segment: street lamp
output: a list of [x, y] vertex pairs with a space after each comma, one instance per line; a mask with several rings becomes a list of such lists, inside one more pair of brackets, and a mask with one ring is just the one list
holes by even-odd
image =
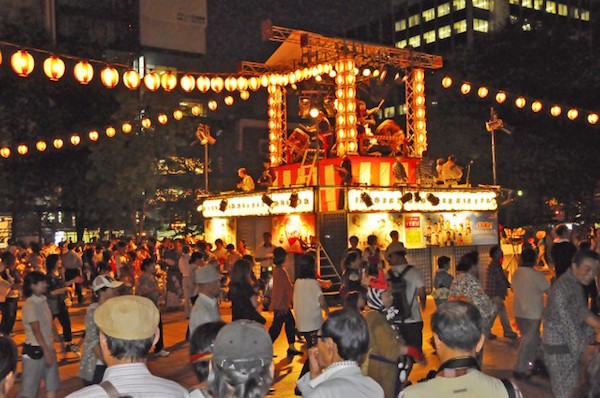
[[217, 141], [210, 134], [210, 127], [206, 124], [200, 123], [197, 128], [196, 132], [196, 136], [204, 147], [204, 163], [205, 185], [205, 193], [209, 193], [209, 177], [208, 179], [209, 164], [208, 145], [214, 145]]

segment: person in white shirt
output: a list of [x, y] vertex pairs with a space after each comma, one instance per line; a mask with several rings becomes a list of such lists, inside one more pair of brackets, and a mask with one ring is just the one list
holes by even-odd
[[215, 248], [212, 252], [213, 257], [214, 256], [221, 266], [223, 266], [228, 256], [228, 254], [227, 250], [224, 245], [224, 243], [222, 239], [219, 238], [215, 240]]
[[369, 348], [369, 334], [366, 322], [359, 312], [351, 309], [345, 309], [333, 312], [323, 324], [317, 339], [317, 344], [309, 349], [309, 363], [310, 371], [298, 380], [297, 385], [303, 397], [320, 398], [361, 398], [384, 398], [383, 389], [373, 379], [362, 374], [358, 363]]
[[[328, 315], [329, 309], [318, 280], [316, 278], [316, 268], [315, 259], [309, 255], [304, 254], [297, 257], [296, 262], [298, 269], [298, 273], [297, 278], [294, 284], [293, 299], [293, 306], [296, 317], [296, 328], [299, 334], [304, 337], [309, 348], [316, 344], [316, 336], [323, 321], [323, 311]], [[299, 376], [301, 377], [309, 371], [309, 362], [306, 360]]]
[[410, 386], [405, 389], [399, 394], [398, 398], [464, 397], [507, 398], [511, 397], [522, 398], [521, 391], [509, 380], [501, 380], [482, 373], [476, 358], [478, 352], [482, 350], [485, 339], [484, 332], [484, 322], [478, 309], [474, 305], [461, 301], [450, 301], [441, 305], [432, 316], [431, 325], [435, 349], [442, 365], [433, 378]]
[[204, 323], [222, 321], [216, 298], [220, 295], [220, 280], [221, 276], [213, 265], [207, 265], [195, 270], [195, 282], [197, 287], [198, 295], [193, 307], [190, 318], [189, 327], [189, 335], [192, 336], [196, 328]]
[[516, 379], [530, 378], [531, 364], [535, 364], [534, 371], [541, 367], [543, 356], [541, 348], [540, 326], [544, 308], [544, 294], [550, 289], [550, 284], [543, 273], [532, 268], [537, 262], [536, 252], [530, 248], [525, 248], [521, 255], [521, 265], [512, 276], [512, 289], [514, 294], [513, 307], [513, 313], [522, 336], [516, 365], [513, 374]]
[[55, 331], [52, 321], [52, 315], [45, 295], [47, 288], [46, 276], [38, 271], [32, 271], [24, 278], [23, 295], [27, 298], [22, 309], [22, 321], [25, 333], [25, 340], [22, 351], [23, 361], [20, 397], [37, 397], [41, 380], [45, 380], [46, 397], [53, 398], [57, 396], [56, 392], [59, 387], [59, 376], [53, 338]]
[[[425, 311], [426, 307], [426, 297], [424, 277], [419, 269], [409, 264], [406, 257], [407, 250], [402, 242], [394, 242], [387, 247], [386, 252], [386, 258], [392, 268], [387, 275], [387, 279], [391, 282], [393, 294], [397, 296], [396, 287], [402, 279], [406, 284], [405, 294], [410, 313], [406, 318], [402, 319], [402, 313], [390, 320], [403, 337], [407, 345], [413, 346], [422, 351], [423, 320], [421, 311]], [[400, 303], [403, 299], [400, 297], [395, 297], [395, 302]], [[400, 304], [395, 306], [399, 308]]]
[[253, 178], [248, 174], [247, 173], [246, 168], [240, 168], [238, 171], [238, 176], [240, 177], [241, 181], [237, 184], [237, 188], [245, 192], [250, 192], [255, 190], [255, 186]]
[[175, 382], [152, 375], [149, 371], [145, 362], [151, 348], [158, 341], [159, 335], [158, 325], [160, 316], [158, 309], [150, 299], [140, 296], [126, 295], [109, 299], [98, 307], [94, 314], [94, 320], [100, 331], [100, 344], [103, 356], [108, 367], [100, 384], [86, 387], [67, 396], [69, 398], [103, 398], [117, 396], [129, 396], [133, 398], [167, 397], [180, 398], [186, 398], [190, 396], [184, 388]]

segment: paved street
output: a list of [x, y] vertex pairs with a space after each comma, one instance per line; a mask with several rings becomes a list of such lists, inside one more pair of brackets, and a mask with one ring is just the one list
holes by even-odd
[[[187, 322], [181, 311], [163, 314], [166, 349], [172, 352], [168, 358], [150, 358], [148, 362], [150, 368], [153, 373], [176, 381], [185, 386], [192, 386], [195, 382], [195, 377], [188, 365], [187, 344], [184, 339]], [[518, 343], [499, 337], [496, 341], [486, 342], [484, 358], [484, 371], [499, 377], [510, 377], [516, 358]], [[293, 387], [303, 363], [303, 359], [296, 357], [291, 361], [284, 356], [287, 346], [285, 336], [283, 332], [275, 343], [276, 365], [276, 372], [275, 397], [293, 397]], [[58, 397], [63, 397], [70, 392], [76, 390], [82, 386], [81, 381], [77, 376], [78, 368], [78, 359], [74, 358], [60, 364], [61, 387]], [[527, 383], [519, 382], [525, 397], [552, 397], [548, 381], [538, 377], [534, 377]], [[411, 381], [417, 381], [425, 376], [428, 371], [438, 367], [439, 363], [430, 345], [425, 343], [424, 348], [428, 362], [426, 366], [416, 365], [411, 376]], [[76, 343], [83, 332], [84, 323], [85, 307], [75, 307], [71, 309], [74, 337]], [[429, 324], [430, 317], [435, 308], [433, 301], [430, 297], [425, 315], [424, 342], [429, 341], [431, 334]], [[16, 326], [16, 340], [19, 345], [24, 341], [23, 329], [19, 320]], [[224, 303], [221, 308], [225, 321], [230, 321], [230, 307], [228, 303]], [[502, 332], [499, 320], [497, 320], [494, 329], [495, 335], [502, 336]], [[13, 388], [9, 397], [17, 397], [18, 385]], [[265, 313], [269, 326], [272, 319], [271, 315]]]

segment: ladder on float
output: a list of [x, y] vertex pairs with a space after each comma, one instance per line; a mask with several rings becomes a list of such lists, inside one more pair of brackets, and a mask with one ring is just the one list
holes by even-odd
[[[321, 154], [325, 155], [324, 149], [320, 148], [309, 148], [304, 151], [300, 168], [304, 172], [303, 176], [304, 180], [300, 182], [306, 186], [310, 186], [311, 178], [314, 174], [316, 180], [317, 166], [317, 161]], [[312, 155], [309, 160], [309, 154], [313, 154]], [[307, 169], [308, 167], [308, 173]]]
[[323, 288], [323, 294], [327, 301], [329, 306], [341, 304], [340, 291], [342, 284], [342, 280], [341, 275], [324, 248], [320, 242], [318, 244], [317, 260], [319, 268], [319, 272], [321, 280], [326, 280], [331, 281], [331, 287], [327, 288]]

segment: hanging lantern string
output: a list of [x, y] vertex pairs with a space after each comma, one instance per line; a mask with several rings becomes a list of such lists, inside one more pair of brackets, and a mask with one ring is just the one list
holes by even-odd
[[[333, 68], [330, 63], [325, 63], [310, 67], [298, 67], [298, 69], [287, 71], [251, 72], [251, 71], [227, 73], [223, 72], [175, 71], [164, 70], [164, 73], [182, 77], [188, 76], [200, 78], [219, 79], [224, 80], [210, 81], [206, 90], [198, 88], [202, 93], [211, 89], [215, 92], [221, 92], [224, 88], [228, 91], [247, 91], [249, 87], [254, 91], [261, 87], [266, 87], [270, 85], [280, 85], [284, 86], [312, 78], [322, 79], [320, 75], [330, 75]], [[9, 47], [17, 50], [42, 54], [49, 56], [88, 63], [133, 71], [132, 67], [126, 64], [86, 58], [51, 51], [0, 40], [0, 46]], [[238, 80], [254, 78], [258, 80], [258, 85]], [[144, 74], [151, 74], [156, 70], [144, 67]], [[16, 71], [21, 77], [27, 77], [31, 71], [22, 74]], [[166, 91], [172, 91], [164, 86], [167, 84], [162, 84]], [[127, 88], [137, 89], [139, 85]], [[79, 81], [86, 85], [88, 81]], [[0, 52], [0, 64], [2, 58]]]
[[54, 138], [41, 138], [34, 140], [22, 141], [14, 148], [7, 146], [0, 146], [0, 157], [7, 159], [12, 155], [13, 149], [20, 155], [24, 156], [34, 149], [41, 153], [46, 151], [51, 146], [58, 150], [63, 149], [68, 143], [75, 148], [85, 141], [96, 142], [104, 135], [108, 138], [112, 138], [116, 136], [118, 130], [127, 135], [133, 132], [134, 125], [138, 125], [142, 128], [148, 130], [156, 123], [164, 125], [173, 119], [177, 121], [181, 120], [185, 117], [199, 117], [202, 113], [202, 109], [199, 105], [195, 105], [190, 108], [189, 114], [178, 108], [171, 113], [157, 113], [152, 117], [146, 114], [133, 122], [129, 120], [109, 125], [102, 129], [91, 129], [85, 134], [73, 133], [67, 136], [61, 135]]
[[540, 113], [545, 107], [553, 117], [558, 118], [566, 110], [565, 114], [569, 120], [575, 121], [581, 117], [585, 116], [587, 123], [591, 125], [596, 125], [600, 119], [598, 112], [563, 105], [549, 101], [544, 101], [521, 95], [515, 95], [505, 90], [496, 90], [483, 85], [479, 85], [463, 80], [454, 80], [451, 76], [447, 75], [441, 79], [441, 86], [445, 89], [449, 89], [453, 86], [458, 86], [462, 95], [467, 96], [473, 93], [483, 100], [491, 96], [496, 103], [503, 104], [510, 99], [518, 109], [523, 109], [528, 106], [533, 113]]

